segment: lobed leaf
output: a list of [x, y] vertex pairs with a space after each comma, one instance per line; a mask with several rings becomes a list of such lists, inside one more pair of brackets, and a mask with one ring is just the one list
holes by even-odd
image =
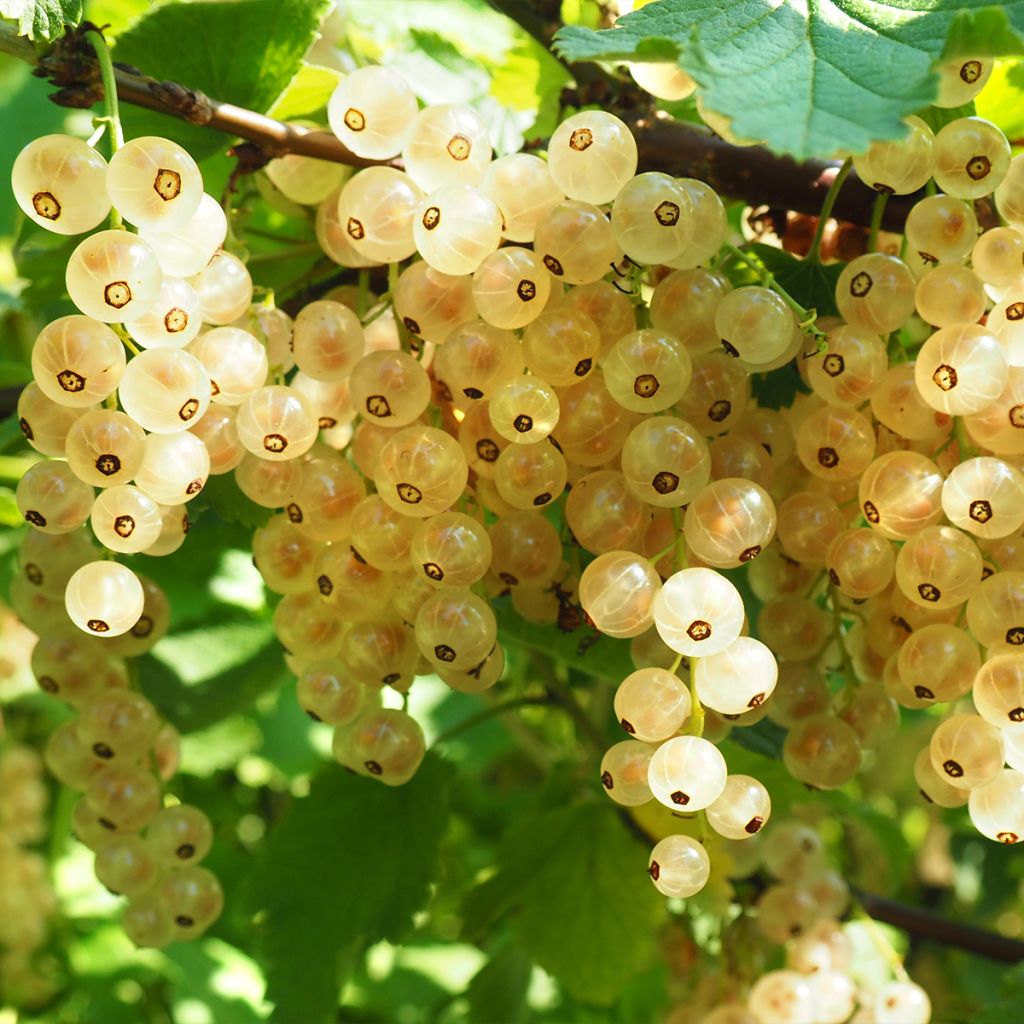
[[140, 688], [179, 730], [185, 733], [201, 729], [248, 707], [265, 692], [282, 684], [288, 677], [281, 649], [269, 620], [241, 621], [235, 619], [174, 633], [160, 640], [153, 652], [137, 660]]
[[782, 0], [739, 0], [725, 5], [708, 0], [659, 0], [619, 19], [614, 28], [598, 31], [570, 25], [556, 35], [556, 49], [567, 60], [677, 60], [697, 82], [707, 108], [729, 118], [736, 136], [765, 142], [772, 150], [801, 159], [864, 151], [873, 140], [897, 138], [904, 134], [903, 118], [934, 100], [938, 81], [931, 67], [938, 58], [972, 52], [996, 54], [1021, 52], [1024, 4], [1019, 0], [996, 7], [981, 0], [958, 4], [935, 0], [925, 5], [916, 0]]
[[499, 852], [499, 872], [470, 893], [466, 906], [466, 928], [471, 935], [481, 933], [503, 918], [509, 918], [521, 945], [539, 966], [557, 978], [570, 995], [586, 1003], [612, 1004], [633, 978], [655, 955], [658, 927], [666, 916], [666, 905], [645, 874], [647, 854], [625, 830], [617, 815], [607, 805], [586, 803], [544, 812], [523, 822], [507, 835]]
[[556, 626], [531, 623], [521, 618], [505, 599], [492, 604], [498, 623], [498, 632], [502, 642], [540, 653], [592, 677], [619, 681], [634, 670], [629, 651], [629, 642], [600, 635], [592, 642], [596, 632], [583, 626], [570, 633], [561, 632]]
[[304, 62], [290, 84], [278, 98], [269, 112], [272, 116], [280, 120], [288, 120], [312, 115], [323, 111], [336, 87], [344, 77], [342, 73], [332, 68]]
[[81, 21], [83, 13], [83, 0], [0, 0], [0, 17], [17, 21], [19, 34], [35, 41], [50, 42], [59, 37], [67, 26], [75, 26]]
[[438, 865], [439, 843], [448, 822], [449, 767], [430, 755], [411, 782], [392, 789], [373, 780], [352, 775], [337, 766], [329, 766], [314, 779], [309, 795], [296, 801], [271, 836], [253, 869], [250, 900], [263, 919], [259, 937], [267, 976], [267, 997], [277, 1005], [273, 1020], [282, 1024], [324, 1024], [335, 1019], [341, 976], [338, 964], [366, 944], [384, 938], [397, 943], [410, 931], [412, 915], [426, 904]]
[[1003, 6], [988, 6], [977, 9], [962, 10], [955, 14], [950, 26], [942, 56], [952, 58], [960, 56], [1000, 56], [1024, 53], [1024, 38], [1018, 30], [1022, 25], [1019, 19], [1015, 18], [1016, 28], [1006, 10], [1018, 5], [1011, 4]]
[[532, 972], [532, 965], [528, 957], [514, 945], [509, 944], [498, 950], [471, 980], [466, 992], [469, 1008], [468, 1018], [469, 1024], [491, 1024], [495, 1021], [502, 1021], [506, 1024], [526, 1024], [529, 1018], [527, 995]]

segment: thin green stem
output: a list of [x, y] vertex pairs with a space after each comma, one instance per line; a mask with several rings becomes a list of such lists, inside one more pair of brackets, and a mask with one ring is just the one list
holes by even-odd
[[785, 289], [777, 282], [773, 274], [757, 258], [728, 243], [723, 248], [734, 258], [738, 260], [758, 274], [762, 286], [770, 289], [780, 296], [799, 318], [801, 328], [816, 338], [822, 344], [827, 335], [815, 325], [817, 311], [803, 306]]
[[256, 227], [246, 226], [242, 233], [290, 245], [297, 245], [302, 244], [307, 240], [286, 235]]
[[111, 129], [110, 137], [112, 152], [116, 152], [124, 144], [123, 129], [120, 121], [116, 81], [112, 59], [106, 41], [99, 30], [91, 29], [84, 34], [94, 48], [100, 69], [103, 86], [106, 117]]
[[581, 550], [579, 544], [571, 541], [567, 541], [565, 553], [573, 575], [578, 579], [582, 572], [581, 561]]
[[953, 433], [959, 448], [960, 461], [973, 457], [977, 455], [977, 449], [969, 437], [964, 421], [962, 417], [956, 417], [954, 420], [954, 426]]
[[677, 506], [672, 508], [672, 518], [674, 537], [674, 567], [677, 571], [688, 566], [688, 561], [685, 549], [683, 528], [682, 527], [682, 514], [680, 508]]
[[951, 429], [944, 442], [931, 454], [931, 459], [935, 460], [951, 446], [954, 442], [958, 440], [956, 435], [955, 430]]
[[696, 684], [696, 659], [690, 659], [689, 674], [689, 688], [691, 699], [691, 711], [685, 734], [699, 737], [703, 736], [705, 715], [703, 706], [700, 701]]
[[321, 252], [320, 248], [317, 242], [303, 242], [287, 248], [266, 252], [257, 253], [249, 257], [248, 264], [268, 263], [284, 259], [289, 259]]
[[706, 810], [701, 809], [696, 815], [698, 830], [698, 839], [702, 845], [705, 843], [710, 834], [710, 830], [708, 822]]
[[32, 465], [39, 461], [39, 457], [32, 455], [24, 456], [0, 456], [0, 480], [9, 483], [17, 483]]
[[842, 630], [842, 620], [838, 590], [835, 584], [830, 581], [829, 588], [829, 593], [832, 609], [834, 638], [840, 650], [842, 670], [844, 678], [844, 684], [856, 685], [857, 681], [853, 666], [852, 659], [846, 646]]
[[364, 328], [368, 326], [385, 314], [388, 310], [392, 308], [390, 301], [383, 301], [376, 304], [376, 305], [363, 323]]
[[[819, 592], [822, 588], [822, 584], [827, 580], [827, 574], [823, 569], [812, 581], [805, 594], [806, 601], [816, 602], [819, 596]], [[846, 506], [838, 506], [842, 508]], [[858, 499], [852, 499], [855, 501]]]
[[361, 322], [366, 315], [368, 306], [369, 294], [370, 276], [368, 270], [363, 269], [358, 272], [358, 282], [357, 305], [356, 312]]
[[76, 801], [76, 793], [68, 787], [61, 785], [58, 790], [57, 798], [51, 816], [51, 831], [49, 847], [49, 860], [51, 865], [56, 865], [61, 859], [71, 834], [71, 827], [72, 815]]
[[877, 248], [877, 241], [884, 213], [888, 199], [889, 193], [883, 192], [879, 192], [875, 199], [872, 210], [867, 247], [867, 252], [874, 252]]
[[[413, 333], [402, 322], [396, 310], [394, 316], [394, 325], [398, 333], [398, 342], [403, 352], [411, 352], [415, 355], [420, 354], [420, 343], [414, 342]], [[398, 290], [398, 263], [387, 263], [387, 294], [383, 298], [389, 300], [392, 310], [394, 307], [394, 298]]]
[[674, 536], [673, 540], [665, 547], [646, 559], [651, 566], [656, 567], [658, 562], [667, 555], [675, 550], [677, 546], [677, 542]]
[[125, 328], [120, 324], [111, 324], [109, 325], [129, 351], [136, 356], [140, 354], [140, 350], [133, 341]]
[[[122, 125], [120, 120], [116, 82], [113, 64], [109, 49], [101, 32], [91, 28], [84, 34], [95, 51], [101, 74], [104, 95], [105, 117], [110, 130], [109, 135], [111, 152], [112, 156], [120, 149], [124, 142]], [[118, 211], [112, 205], [110, 218], [111, 228], [123, 228], [123, 221]]]
[[820, 249], [825, 227], [830, 217], [840, 190], [852, 168], [852, 158], [847, 158], [839, 169], [827, 193], [819, 215], [819, 220], [807, 259], [820, 264], [821, 260]]
[[901, 981], [905, 982], [909, 980], [909, 976], [903, 964], [903, 960], [888, 940], [877, 923], [865, 909], [859, 900], [855, 899], [854, 906], [857, 916], [863, 923], [876, 947], [889, 964], [896, 978]]

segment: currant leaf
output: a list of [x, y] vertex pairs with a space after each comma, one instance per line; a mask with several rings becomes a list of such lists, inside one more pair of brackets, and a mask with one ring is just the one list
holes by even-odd
[[899, 138], [904, 134], [903, 118], [936, 99], [938, 80], [932, 69], [936, 60], [983, 47], [982, 56], [1021, 52], [1024, 3], [1014, 2], [996, 8], [982, 2], [937, 6], [924, 13], [914, 0], [887, 3], [823, 0], [816, 2], [744, 0], [725, 5], [702, 0], [662, 0], [621, 18], [613, 29], [598, 31], [571, 25], [557, 34], [555, 47], [566, 60], [677, 60], [699, 85], [703, 102], [713, 111], [730, 119], [735, 136], [763, 141], [775, 151], [802, 159], [862, 152], [873, 140]]

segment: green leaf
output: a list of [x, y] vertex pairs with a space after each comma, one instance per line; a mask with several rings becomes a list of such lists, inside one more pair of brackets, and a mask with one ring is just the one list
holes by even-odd
[[2, 358], [0, 362], [0, 387], [13, 387], [25, 384], [33, 379], [31, 369], [26, 363]]
[[39, 228], [26, 217], [22, 217], [18, 234], [14, 242], [13, 255], [19, 276], [28, 283], [19, 293], [19, 300], [24, 306], [41, 312], [46, 319], [72, 312], [72, 308], [67, 298], [65, 278], [68, 259], [78, 240], [54, 234]]
[[[205, 1010], [205, 1019], [234, 1024], [257, 1024], [265, 1016], [260, 1010], [260, 977], [257, 965], [242, 951], [218, 939], [208, 936], [197, 942], [178, 942], [169, 947], [165, 954], [169, 962], [168, 974], [176, 982], [175, 993], [179, 1000], [197, 1004]], [[217, 975], [233, 979], [230, 986], [218, 984]]]
[[730, 739], [736, 744], [760, 756], [780, 760], [786, 733], [785, 729], [766, 718], [751, 726], [735, 727], [730, 733]]
[[781, 249], [755, 242], [750, 248], [774, 277], [778, 284], [807, 309], [815, 309], [819, 316], [834, 316], [838, 314], [835, 298], [835, 287], [845, 264], [840, 262], [825, 264], [798, 257]]
[[601, 635], [591, 644], [595, 631], [582, 627], [570, 633], [561, 632], [555, 625], [543, 625], [527, 622], [516, 613], [508, 599], [502, 599], [493, 604], [502, 642], [540, 653], [592, 677], [619, 681], [634, 670], [629, 651], [629, 641], [617, 640]]
[[[495, 55], [508, 49], [517, 30], [513, 22], [480, 0], [387, 0], [387, 2], [346, 4], [345, 18], [349, 44], [356, 54], [394, 66], [401, 53], [419, 45], [413, 34], [420, 31], [434, 33], [446, 40], [468, 59], [482, 63], [492, 61]], [[429, 83], [409, 79], [415, 91], [429, 87]]]
[[[810, 392], [800, 377], [795, 362], [791, 362], [775, 370], [765, 373], [758, 373], [751, 376], [752, 394], [760, 408], [788, 409], [792, 404], [797, 394]], [[809, 341], [809, 347], [813, 347], [813, 343]]]
[[364, 944], [384, 938], [397, 943], [410, 931], [413, 915], [426, 904], [437, 871], [439, 843], [448, 821], [449, 767], [431, 755], [408, 784], [393, 788], [348, 773], [336, 765], [327, 767], [314, 781], [308, 796], [296, 801], [272, 834], [253, 870], [251, 900], [264, 919], [260, 936], [267, 976], [267, 998], [277, 1005], [273, 1020], [279, 1024], [320, 1024], [333, 1019], [340, 986], [339, 960]]
[[17, 21], [19, 34], [34, 40], [48, 42], [54, 40], [63, 33], [65, 26], [75, 26], [81, 21], [83, 10], [82, 0], [0, 0], [0, 17]]
[[289, 120], [317, 113], [325, 107], [332, 93], [344, 75], [335, 69], [307, 63], [303, 63], [297, 74], [269, 111], [270, 115], [280, 120]]
[[104, 26], [104, 32], [115, 37], [146, 12], [152, 5], [152, 0], [86, 0], [85, 9], [85, 17], [95, 24]]
[[8, 528], [19, 526], [25, 521], [16, 503], [15, 490], [5, 486], [0, 486], [0, 525]]
[[240, 490], [232, 473], [225, 473], [209, 477], [201, 493], [193, 503], [195, 508], [189, 512], [198, 520], [198, 510], [208, 508], [225, 523], [236, 523], [250, 529], [255, 529], [266, 524], [273, 514], [271, 510], [257, 504]]
[[1024, 61], [1008, 61], [997, 64], [983, 91], [977, 98], [974, 104], [977, 114], [999, 125], [1013, 145], [1019, 145], [1024, 133]]
[[388, 64], [405, 75], [419, 97], [429, 105], [440, 103], [472, 103], [487, 94], [490, 82], [490, 70], [481, 61], [469, 57], [448, 38], [435, 31], [415, 28], [409, 30], [411, 49], [394, 57]]
[[508, 1024], [525, 1024], [529, 1017], [527, 997], [532, 971], [530, 959], [518, 948], [510, 944], [497, 951], [470, 981], [466, 994], [469, 1004], [468, 1024], [493, 1024], [496, 1020]]
[[269, 621], [236, 621], [213, 624], [167, 636], [159, 642], [151, 653], [137, 660], [141, 689], [180, 731], [191, 732], [209, 726], [235, 712], [246, 708], [265, 692], [284, 683], [288, 676], [281, 649]]
[[1011, 23], [1004, 8], [995, 5], [971, 10], [962, 10], [956, 13], [950, 26], [942, 56], [947, 59], [962, 56], [984, 57], [1024, 53], [1024, 39]]
[[975, 1024], [1003, 1024], [1014, 1019], [1019, 1019], [1024, 1002], [1024, 965], [1019, 964], [1007, 970], [1003, 975], [1001, 989], [997, 1000], [982, 1008], [980, 1013], [972, 1018]]
[[781, 820], [794, 804], [805, 802], [810, 798], [807, 788], [791, 776], [784, 766], [780, 758], [750, 749], [738, 742], [741, 733], [747, 733], [751, 729], [734, 729], [726, 740], [720, 744], [720, 749], [727, 762], [730, 773], [750, 775], [760, 780], [768, 790], [772, 800], [772, 812], [777, 820]]
[[0, 421], [0, 451], [6, 450], [17, 442], [20, 446], [24, 441], [16, 413], [12, 413], [11, 415]]
[[677, 60], [696, 80], [707, 108], [730, 118], [735, 135], [765, 141], [772, 150], [802, 158], [864, 151], [873, 140], [899, 138], [905, 131], [901, 119], [934, 100], [938, 87], [932, 64], [946, 51], [953, 54], [966, 45], [984, 45], [984, 53], [1020, 52], [1019, 30], [1024, 29], [1024, 4], [1017, 0], [998, 9], [979, 0], [962, 4], [932, 3], [926, 12], [918, 0], [815, 0], [740, 0], [727, 4], [701, 0], [659, 0], [619, 19], [614, 28], [597, 32], [572, 25], [556, 35], [556, 50], [567, 60]]
[[588, 803], [546, 812], [524, 821], [507, 835], [500, 850], [498, 873], [471, 892], [465, 908], [468, 933], [479, 934], [499, 920], [509, 919], [521, 945], [539, 966], [557, 978], [570, 995], [587, 1003], [609, 1004], [616, 999], [633, 977], [655, 957], [657, 928], [666, 916], [666, 905], [646, 876], [647, 852], [630, 836], [611, 807]]
[[[935, 134], [947, 124], [960, 118], [974, 116], [977, 112], [974, 100], [969, 103], [955, 108], [944, 108], [931, 106], [917, 112], [916, 116], [922, 119]], [[991, 86], [986, 84], [986, 93]], [[1002, 120], [996, 122], [1002, 126]], [[989, 116], [989, 120], [995, 120]]]
[[[260, 112], [268, 111], [301, 67], [302, 58], [316, 37], [319, 22], [330, 5], [329, 0], [227, 0], [209, 3], [158, 3], [116, 40], [115, 59], [135, 66], [153, 77], [175, 81], [219, 100]], [[121, 112], [127, 135], [160, 134], [184, 145], [197, 160], [224, 148], [231, 140], [223, 134], [170, 117], [126, 106]]]
[[[913, 869], [914, 852], [901, 831], [899, 818], [888, 811], [883, 811], [864, 798], [857, 798], [845, 789], [815, 792], [812, 797], [823, 806], [830, 808], [832, 817], [842, 822], [860, 826], [864, 831], [860, 853], [853, 865], [856, 881], [883, 892], [894, 892]], [[869, 844], [866, 850], [863, 844], [865, 838]]]
[[233, 769], [244, 756], [252, 753], [259, 747], [262, 738], [259, 726], [248, 716], [239, 714], [230, 716], [202, 730], [185, 735], [182, 740], [180, 772], [204, 778], [212, 777], [217, 771]]
[[504, 105], [515, 110], [536, 111], [534, 124], [523, 133], [528, 137], [548, 137], [557, 126], [560, 113], [559, 101], [562, 89], [571, 80], [568, 71], [532, 38], [526, 38], [507, 54], [505, 62], [495, 70], [491, 81], [490, 94]]

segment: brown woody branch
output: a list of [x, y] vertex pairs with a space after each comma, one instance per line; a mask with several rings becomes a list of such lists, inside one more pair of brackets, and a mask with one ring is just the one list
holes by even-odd
[[[640, 167], [645, 170], [666, 172], [676, 176], [697, 178], [712, 186], [720, 194], [745, 201], [753, 206], [769, 206], [816, 216], [840, 165], [836, 162], [811, 160], [800, 163], [787, 156], [779, 156], [760, 146], [737, 147], [720, 138], [704, 127], [674, 120], [666, 115], [647, 113], [634, 116], [624, 115], [637, 140]], [[837, 197], [832, 216], [838, 220], [868, 226], [877, 193], [863, 184], [852, 171]], [[889, 197], [883, 216], [883, 228], [900, 233], [911, 208], [923, 192], [910, 195]]]
[[862, 907], [873, 919], [887, 923], [906, 932], [913, 937], [947, 946], [952, 946], [989, 959], [1010, 963], [1024, 961], [1024, 942], [1008, 938], [975, 926], [946, 918], [921, 908], [870, 893], [859, 891], [855, 893]]
[[[854, 888], [852, 893], [865, 913], [874, 920], [889, 924], [905, 932], [914, 939], [957, 948], [972, 954], [1000, 962], [1015, 963], [1024, 961], [1024, 942], [1006, 937], [979, 927], [950, 919], [913, 905]], [[647, 830], [633, 815], [628, 808], [618, 807], [617, 811], [620, 819], [629, 832], [644, 845], [654, 845], [659, 838]], [[751, 879], [759, 890], [766, 886], [766, 878], [756, 874]]]
[[[752, 203], [812, 214], [817, 213], [838, 164], [820, 161], [796, 162], [758, 147], [736, 147], [697, 125], [680, 122], [650, 110], [621, 110], [637, 137], [641, 170], [661, 170], [677, 176], [701, 178], [722, 194]], [[269, 157], [292, 153], [359, 167], [378, 163], [354, 155], [333, 134], [296, 127], [230, 103], [221, 102], [183, 84], [155, 79], [124, 65], [115, 66], [120, 100], [249, 141]], [[40, 56], [28, 42], [15, 36], [13, 25], [0, 22], [0, 49], [38, 66], [36, 73], [51, 80], [60, 89], [50, 98], [62, 106], [90, 107], [103, 97], [97, 64], [88, 45], [79, 44], [73, 34], [47, 54]], [[835, 206], [836, 218], [868, 226], [875, 194], [851, 175]], [[491, 0], [492, 4], [542, 39], [551, 29], [544, 19], [528, 17], [532, 6], [515, 0]], [[615, 97], [615, 80], [604, 74], [590, 75], [574, 64], [570, 69], [584, 88], [606, 97], [606, 105]], [[888, 230], [900, 230], [915, 197], [890, 197], [883, 224]], [[628, 105], [637, 97], [627, 89], [618, 96]]]
[[[360, 167], [383, 162], [364, 159], [354, 154], [331, 133], [297, 127], [245, 108], [211, 98], [201, 91], [176, 82], [155, 79], [134, 68], [114, 62], [118, 96], [121, 101], [254, 142], [269, 158], [292, 153]], [[99, 68], [91, 45], [82, 38], [82, 29], [67, 34], [48, 52], [40, 55], [28, 41], [17, 35], [13, 24], [0, 21], [0, 50], [36, 66], [35, 74], [48, 79], [60, 89], [49, 98], [59, 105], [75, 108], [88, 108], [101, 101], [103, 94]]]

